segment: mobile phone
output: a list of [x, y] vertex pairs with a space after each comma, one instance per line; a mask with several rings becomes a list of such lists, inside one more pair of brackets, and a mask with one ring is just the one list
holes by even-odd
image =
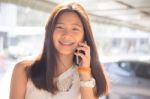
[[78, 67], [80, 62], [79, 61], [79, 56], [76, 55], [75, 57], [76, 59], [76, 63]]
[[79, 66], [81, 59], [80, 61], [79, 56], [76, 55], [75, 57], [76, 59], [75, 58], [76, 62], [76, 65]]
[[[76, 55], [75, 56], [75, 62], [77, 66], [79, 66], [81, 61], [81, 57]], [[80, 52], [81, 52], [81, 51], [80, 50]]]
[[[79, 66], [82, 58], [76, 55], [75, 56], [75, 63], [78, 67]], [[85, 54], [84, 51], [79, 51], [81, 53]], [[78, 51], [77, 49], [76, 52], [78, 52]], [[85, 41], [84, 40], [84, 42], [85, 42]]]

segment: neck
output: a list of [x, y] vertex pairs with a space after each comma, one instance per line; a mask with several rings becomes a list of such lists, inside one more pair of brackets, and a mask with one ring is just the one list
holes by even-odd
[[58, 59], [59, 57], [58, 62], [58, 67], [61, 68], [68, 68], [72, 66], [73, 64], [73, 55], [59, 55]]

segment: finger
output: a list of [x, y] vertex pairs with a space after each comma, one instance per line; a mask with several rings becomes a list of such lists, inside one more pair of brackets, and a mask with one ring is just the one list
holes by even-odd
[[78, 47], [77, 49], [79, 52], [82, 51], [86, 54], [88, 55], [90, 51], [86, 48], [84, 47]]
[[75, 52], [74, 54], [81, 57], [83, 60], [84, 58], [85, 57], [83, 53]]
[[76, 49], [80, 51], [80, 50], [84, 51], [88, 51], [88, 49], [84, 47], [77, 47]]
[[90, 49], [90, 47], [85, 43], [79, 43], [79, 46], [82, 46], [88, 48], [86, 49]]

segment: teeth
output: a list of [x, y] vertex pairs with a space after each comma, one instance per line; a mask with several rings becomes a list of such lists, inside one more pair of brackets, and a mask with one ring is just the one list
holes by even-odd
[[70, 45], [74, 43], [71, 42], [60, 42], [65, 45]]
[[68, 45], [73, 43], [64, 43], [62, 44], [67, 44]]
[[64, 43], [62, 44], [69, 45], [73, 43], [71, 43]]

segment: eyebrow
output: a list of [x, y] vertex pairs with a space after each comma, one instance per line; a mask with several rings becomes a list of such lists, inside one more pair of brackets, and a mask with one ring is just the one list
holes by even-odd
[[81, 27], [81, 25], [79, 24], [71, 24], [73, 25], [77, 25], [75, 26]]
[[[79, 27], [81, 27], [81, 25], [79, 24], [73, 23], [75, 24], [71, 24]], [[56, 22], [56, 26], [58, 24], [60, 24], [64, 25], [64, 23], [59, 23], [61, 22], [57, 23]]]

